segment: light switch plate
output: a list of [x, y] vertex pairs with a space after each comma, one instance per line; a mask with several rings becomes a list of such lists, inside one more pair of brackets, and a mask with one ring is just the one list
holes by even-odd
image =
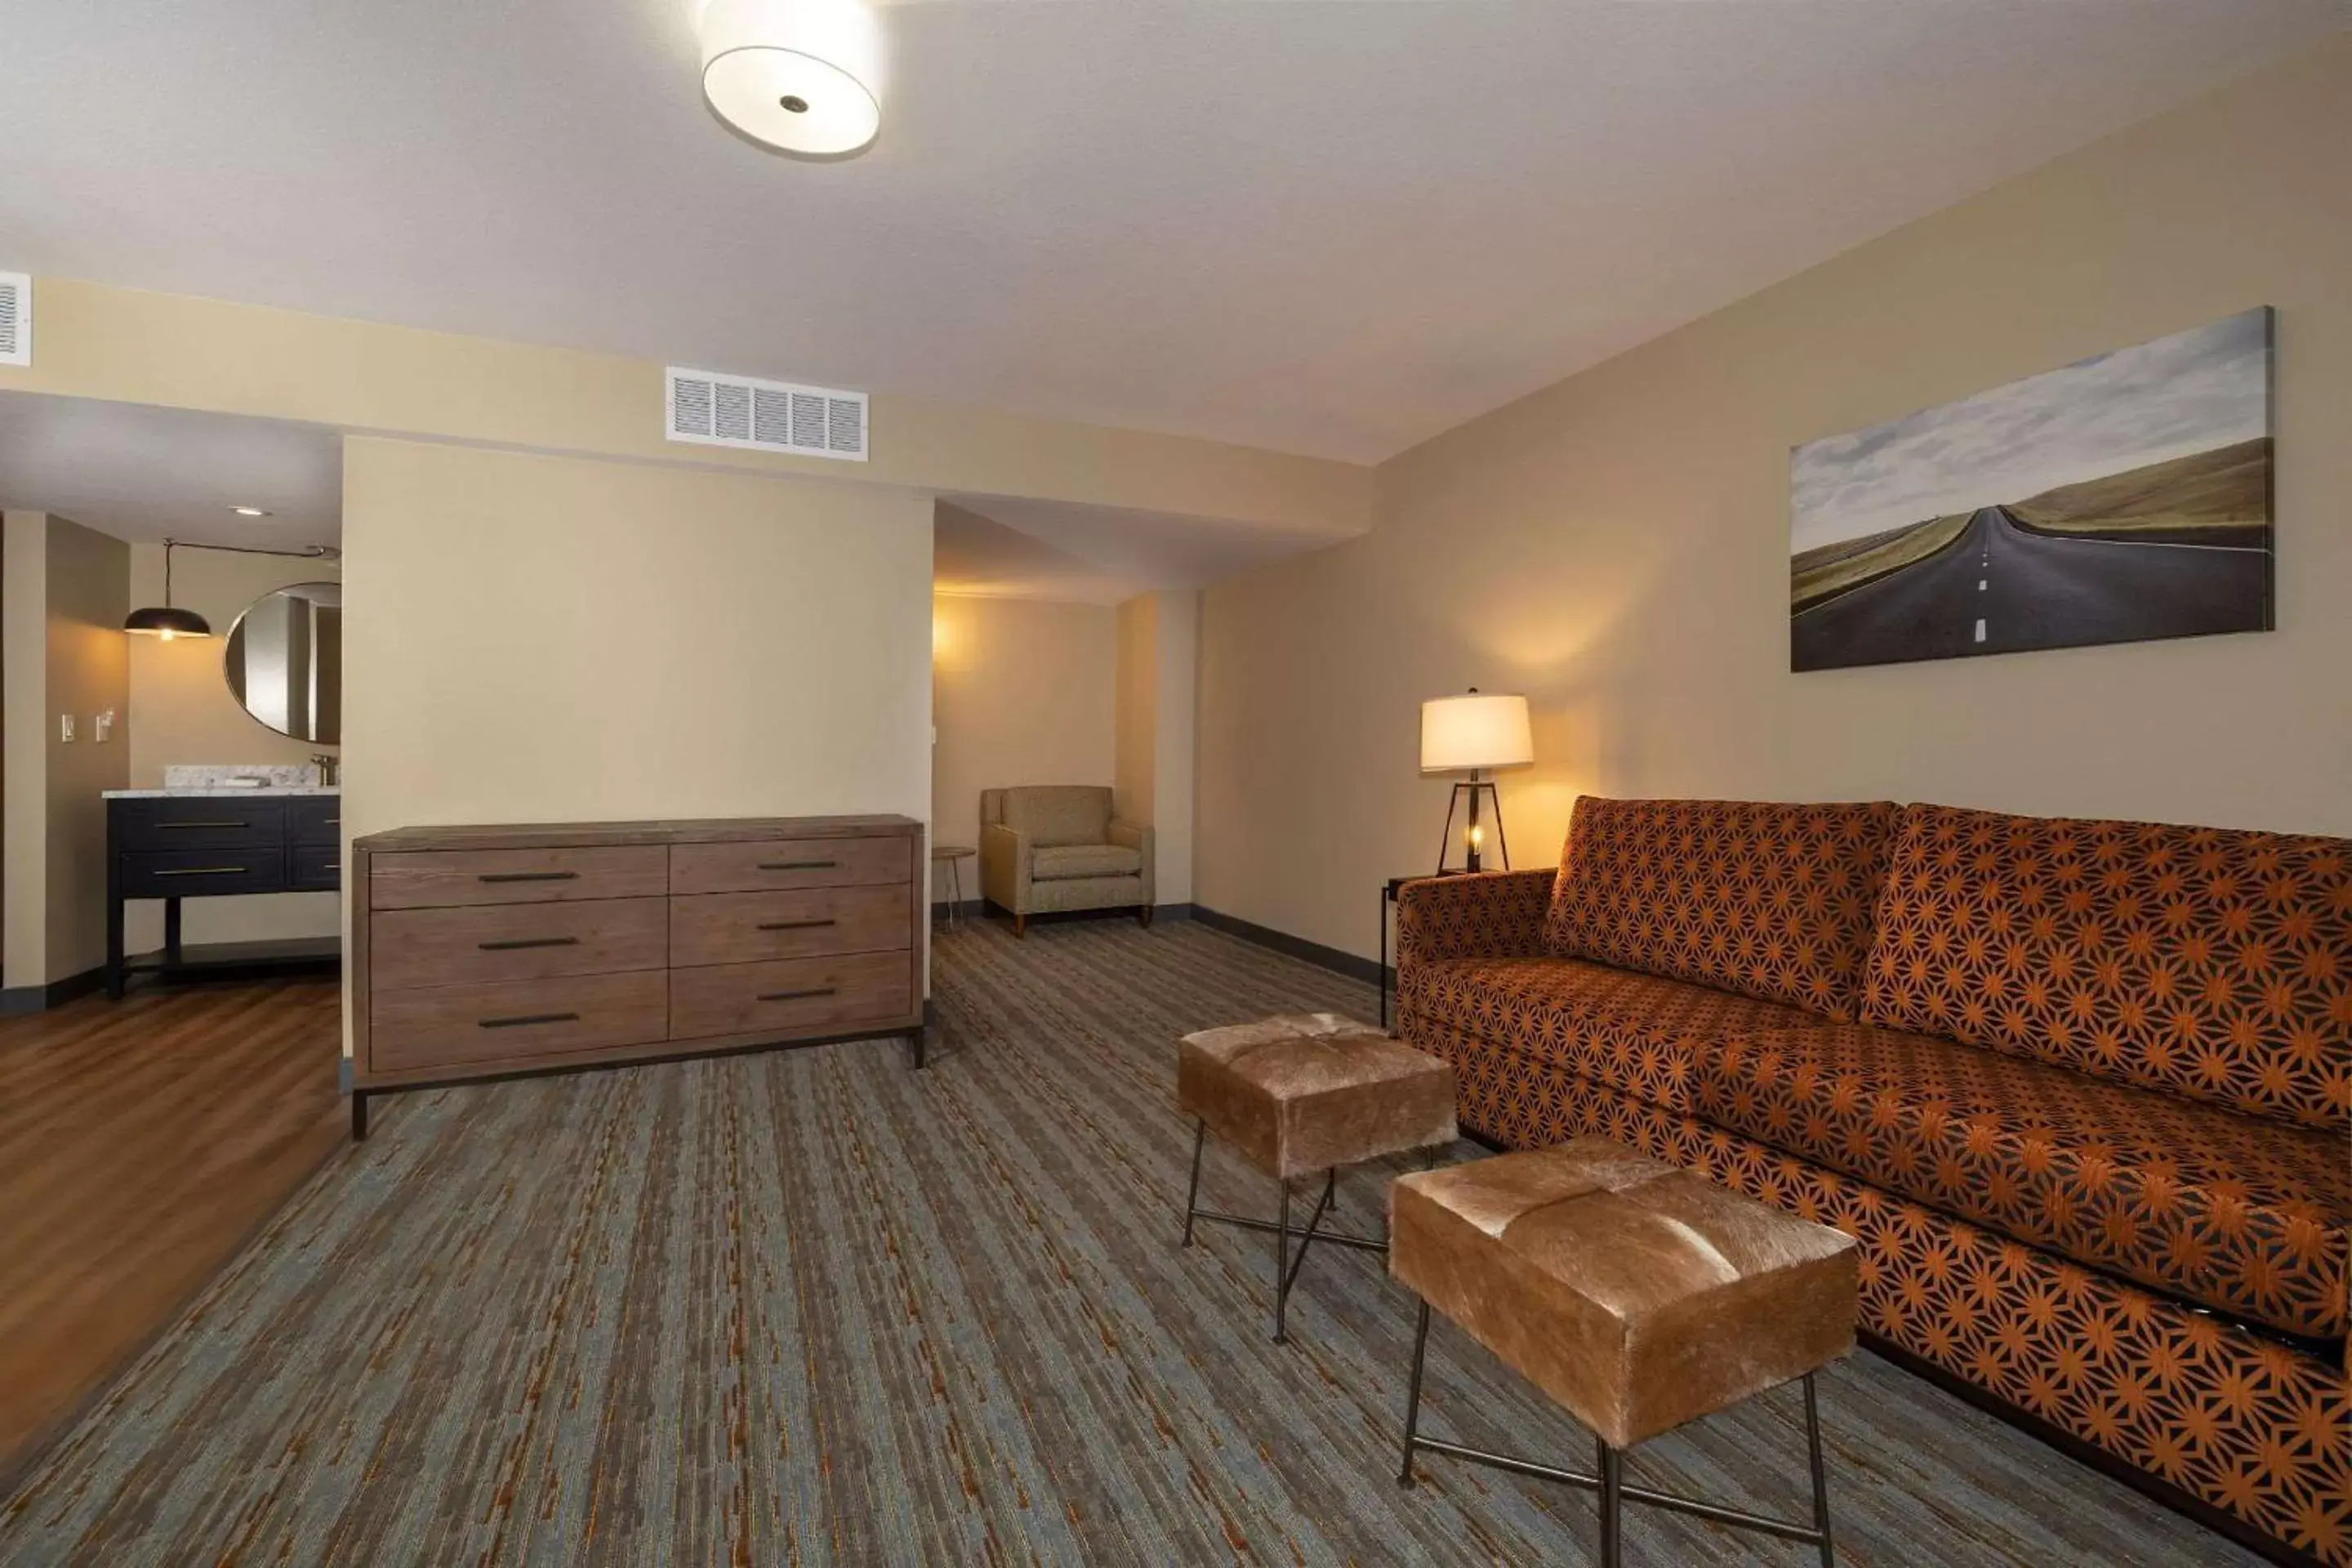
[[76, 731], [75, 719], [71, 713], [59, 714], [60, 742], [71, 742], [75, 740]]
[[110, 740], [116, 718], [115, 710], [108, 710], [96, 714], [93, 719], [93, 743], [105, 743]]

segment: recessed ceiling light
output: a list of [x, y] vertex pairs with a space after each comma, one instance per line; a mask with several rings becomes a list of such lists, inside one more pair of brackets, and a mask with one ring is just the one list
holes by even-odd
[[248, 518], [263, 518], [274, 515], [271, 511], [266, 509], [243, 505], [238, 505], [229, 509], [236, 515]]
[[864, 0], [708, 0], [700, 20], [704, 93], [711, 109], [739, 132], [763, 144], [803, 156], [840, 156], [868, 145], [878, 132], [880, 50], [877, 24]]

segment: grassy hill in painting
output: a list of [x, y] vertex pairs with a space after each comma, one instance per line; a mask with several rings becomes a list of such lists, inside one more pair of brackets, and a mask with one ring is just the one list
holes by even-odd
[[2259, 546], [2266, 543], [2271, 521], [2272, 439], [2258, 438], [2051, 489], [2008, 507], [2016, 521], [2038, 532], [2166, 542], [2201, 542]]
[[1971, 514], [1965, 513], [1937, 518], [1807, 550], [1791, 556], [1791, 609], [1793, 613], [1933, 555], [1948, 546], [1967, 527]]

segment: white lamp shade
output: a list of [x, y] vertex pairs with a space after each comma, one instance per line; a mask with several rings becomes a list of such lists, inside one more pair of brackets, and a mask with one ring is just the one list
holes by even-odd
[[817, 156], [846, 154], [867, 145], [878, 132], [881, 54], [878, 28], [871, 10], [860, 0], [709, 0], [701, 18], [704, 95], [713, 110], [748, 137], [787, 152]]
[[1526, 697], [1516, 694], [1473, 694], [1426, 700], [1422, 706], [1421, 769], [1424, 773], [1490, 769], [1526, 764], [1534, 761], [1529, 713]]

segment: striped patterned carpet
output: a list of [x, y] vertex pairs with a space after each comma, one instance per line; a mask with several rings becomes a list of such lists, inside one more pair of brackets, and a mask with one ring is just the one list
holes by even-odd
[[[0, 1507], [0, 1563], [1574, 1563], [1592, 1561], [1596, 1517], [1589, 1496], [1431, 1458], [1412, 1492], [1391, 1479], [1412, 1304], [1363, 1254], [1318, 1251], [1302, 1277], [1287, 1349], [1265, 1339], [1270, 1239], [1211, 1226], [1190, 1253], [1173, 1246], [1191, 1135], [1171, 1107], [1176, 1033], [1302, 1007], [1371, 1014], [1370, 990], [1198, 925], [1045, 924], [1023, 943], [980, 922], [941, 940], [936, 984], [947, 1038], [930, 1072], [910, 1073], [897, 1045], [874, 1043], [414, 1095], [385, 1101], [373, 1141], [332, 1163]], [[1864, 1354], [1827, 1374], [1822, 1396], [1842, 1560], [1858, 1563], [2237, 1563], [2244, 1553]], [[1787, 1389], [1638, 1449], [1629, 1468], [1646, 1482], [1787, 1513], [1805, 1501], [1801, 1402]], [[1586, 1436], [1455, 1333], [1432, 1339], [1430, 1431], [1585, 1461]], [[1810, 1563], [1805, 1548], [1629, 1507], [1628, 1561], [1647, 1564]], [[1271, 1194], [1230, 1155], [1212, 1153], [1208, 1201], [1263, 1209]], [[1376, 1225], [1381, 1172], [1358, 1172], [1342, 1184], [1343, 1223]]]

